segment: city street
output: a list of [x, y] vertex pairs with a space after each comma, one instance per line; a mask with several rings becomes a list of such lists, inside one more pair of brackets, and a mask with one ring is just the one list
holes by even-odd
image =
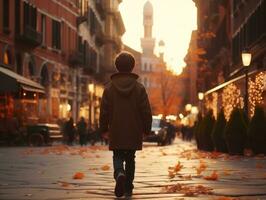
[[[159, 147], [152, 143], [145, 143], [143, 151], [137, 152], [135, 186], [134, 193], [132, 199], [210, 199], [221, 200], [244, 199], [266, 199], [266, 158], [262, 156], [250, 157], [247, 152], [246, 157], [230, 156], [224, 154], [199, 152], [195, 150], [195, 145], [188, 142], [184, 142], [177, 138], [173, 145], [163, 147]], [[115, 183], [112, 176], [112, 153], [108, 151], [106, 146], [80, 147], [76, 146], [70, 147], [59, 145], [49, 147], [36, 148], [28, 147], [0, 148], [0, 157], [1, 161], [0, 170], [0, 199], [5, 200], [34, 199], [38, 200], [45, 199], [53, 200], [80, 199], [115, 199], [113, 192], [114, 185]]]

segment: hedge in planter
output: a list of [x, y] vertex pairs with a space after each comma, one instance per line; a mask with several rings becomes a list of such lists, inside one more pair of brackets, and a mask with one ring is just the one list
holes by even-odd
[[214, 115], [213, 117], [212, 111], [209, 111], [203, 119], [200, 125], [199, 130], [199, 138], [200, 149], [202, 150], [209, 151], [213, 151], [213, 145], [211, 137], [212, 130], [215, 122]]
[[250, 122], [248, 130], [248, 134], [250, 142], [250, 145], [252, 149], [255, 154], [259, 154], [261, 153], [266, 154], [266, 123], [265, 114], [263, 108], [256, 106], [254, 115]]
[[226, 124], [226, 120], [225, 118], [223, 109], [222, 109], [219, 114], [216, 122], [213, 129], [212, 134], [212, 139], [215, 150], [221, 152], [226, 153], [228, 152], [224, 136], [224, 131]]
[[245, 147], [247, 136], [247, 130], [246, 125], [244, 121], [244, 118], [242, 110], [238, 108], [235, 108], [232, 112], [229, 120], [225, 128], [224, 134], [228, 150], [229, 153], [233, 155], [242, 155]]

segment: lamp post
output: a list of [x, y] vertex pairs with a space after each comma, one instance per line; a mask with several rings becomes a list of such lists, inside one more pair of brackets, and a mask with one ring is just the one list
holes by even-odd
[[245, 106], [244, 108], [247, 116], [248, 118], [248, 66], [250, 65], [252, 56], [250, 52], [246, 50], [245, 50], [243, 51], [242, 52], [242, 61], [243, 65], [245, 68], [245, 96], [244, 100], [245, 102]]
[[92, 107], [93, 103], [92, 105], [94, 90], [94, 85], [95, 84], [91, 83], [88, 85], [89, 93], [89, 126], [91, 129], [92, 125]]
[[199, 104], [200, 108], [201, 114], [203, 114], [203, 102], [202, 102], [204, 98], [204, 93], [203, 92], [199, 92], [198, 95], [198, 97], [200, 105]]

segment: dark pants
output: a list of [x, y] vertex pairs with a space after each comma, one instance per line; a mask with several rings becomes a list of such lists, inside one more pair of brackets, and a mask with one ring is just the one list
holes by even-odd
[[[120, 172], [124, 173], [126, 176], [126, 186], [125, 184], [126, 190], [131, 190], [134, 188], [133, 183], [135, 171], [135, 150], [113, 150], [113, 159], [114, 177], [115, 181], [117, 177]], [[124, 161], [125, 163], [125, 169], [124, 166]]]

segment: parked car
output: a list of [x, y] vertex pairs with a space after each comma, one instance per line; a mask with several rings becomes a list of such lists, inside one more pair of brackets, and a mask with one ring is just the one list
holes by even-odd
[[59, 125], [55, 124], [35, 124], [33, 125], [28, 125], [27, 128], [27, 136], [28, 144], [34, 146], [38, 146], [49, 145], [54, 141], [62, 141], [63, 137], [63, 135], [60, 129]]
[[165, 123], [161, 118], [154, 116], [153, 115], [152, 124], [151, 134], [145, 137], [144, 140], [146, 142], [155, 142], [159, 145], [158, 146], [166, 145], [167, 143], [167, 127]]

